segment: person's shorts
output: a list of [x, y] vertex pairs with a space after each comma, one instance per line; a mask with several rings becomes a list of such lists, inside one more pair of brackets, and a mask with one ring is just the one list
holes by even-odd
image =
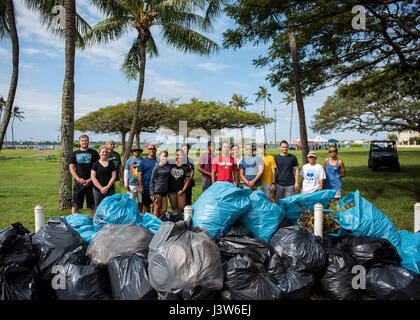
[[268, 197], [270, 200], [273, 196], [273, 193], [271, 189], [271, 184], [263, 184], [262, 186], [262, 190]]
[[164, 192], [166, 193], [155, 193], [155, 195], [160, 195], [162, 197], [167, 197], [168, 193]]
[[295, 191], [294, 185], [286, 186], [282, 186], [276, 183], [275, 188], [276, 186], [275, 193], [275, 203], [278, 204], [280, 199], [289, 197], [296, 194], [296, 189]]
[[142, 195], [142, 204], [145, 206], [151, 206], [149, 205], [153, 204], [153, 201], [151, 199], [150, 195], [150, 191], [148, 190], [144, 189], [143, 188], [144, 192]]
[[204, 192], [207, 188], [211, 186], [212, 182], [211, 179], [202, 179], [202, 192]]
[[92, 183], [89, 185], [85, 187], [75, 181], [73, 187], [73, 191], [72, 206], [76, 209], [82, 209], [83, 207], [84, 200], [86, 197], [86, 207], [92, 209], [95, 207], [95, 203], [93, 195], [93, 185]]
[[133, 200], [137, 200], [140, 203], [142, 203], [142, 194], [141, 194], [138, 186], [133, 186], [129, 185], [129, 189], [128, 191], [130, 195], [130, 196]]

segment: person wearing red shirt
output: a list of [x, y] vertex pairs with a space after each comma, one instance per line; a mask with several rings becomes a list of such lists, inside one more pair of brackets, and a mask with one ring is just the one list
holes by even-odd
[[222, 154], [214, 158], [212, 164], [212, 183], [219, 181], [227, 181], [236, 185], [238, 185], [238, 171], [237, 164], [232, 156], [230, 156], [229, 145], [227, 141], [222, 144]]

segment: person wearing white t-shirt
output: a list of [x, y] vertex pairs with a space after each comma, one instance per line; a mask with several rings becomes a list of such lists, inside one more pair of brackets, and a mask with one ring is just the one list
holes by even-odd
[[315, 152], [309, 152], [308, 159], [309, 163], [306, 164], [301, 168], [300, 175], [303, 179], [302, 184], [301, 194], [310, 193], [324, 189], [323, 188], [323, 182], [326, 178], [326, 175], [324, 169], [320, 164], [316, 163], [316, 156]]

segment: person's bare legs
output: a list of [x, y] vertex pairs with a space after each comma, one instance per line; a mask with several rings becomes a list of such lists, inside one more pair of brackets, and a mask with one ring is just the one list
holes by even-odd
[[91, 208], [91, 214], [92, 220], [94, 217], [95, 213], [95, 209], [93, 208]]
[[172, 211], [174, 211], [178, 210], [178, 206], [177, 195], [175, 194], [169, 194], [171, 195], [167, 195], [169, 196], [169, 200], [171, 205]]
[[153, 214], [157, 217], [159, 218], [160, 217], [162, 213], [161, 209], [162, 203], [162, 198], [161, 194], [155, 194], [156, 202], [153, 207]]
[[180, 195], [178, 194], [177, 196], [178, 210], [182, 212], [184, 212], [184, 208], [186, 205], [186, 196], [184, 192], [182, 195]]
[[161, 215], [165, 213], [167, 210], [167, 196], [162, 196], [161, 207]]

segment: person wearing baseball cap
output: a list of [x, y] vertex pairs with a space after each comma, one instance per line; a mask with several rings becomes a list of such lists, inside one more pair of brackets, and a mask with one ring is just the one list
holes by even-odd
[[143, 158], [140, 156], [143, 151], [143, 149], [138, 146], [134, 146], [131, 150], [133, 156], [127, 160], [124, 169], [124, 186], [130, 195], [133, 200], [137, 200], [138, 204], [139, 211], [142, 212], [142, 196], [139, 189], [138, 178], [138, 168]]
[[324, 169], [320, 164], [316, 163], [317, 156], [315, 152], [312, 151], [307, 154], [308, 163], [303, 166], [300, 171], [300, 175], [303, 179], [302, 180], [302, 187], [301, 192], [302, 194], [315, 192], [323, 189], [323, 183], [326, 178], [326, 175]]

